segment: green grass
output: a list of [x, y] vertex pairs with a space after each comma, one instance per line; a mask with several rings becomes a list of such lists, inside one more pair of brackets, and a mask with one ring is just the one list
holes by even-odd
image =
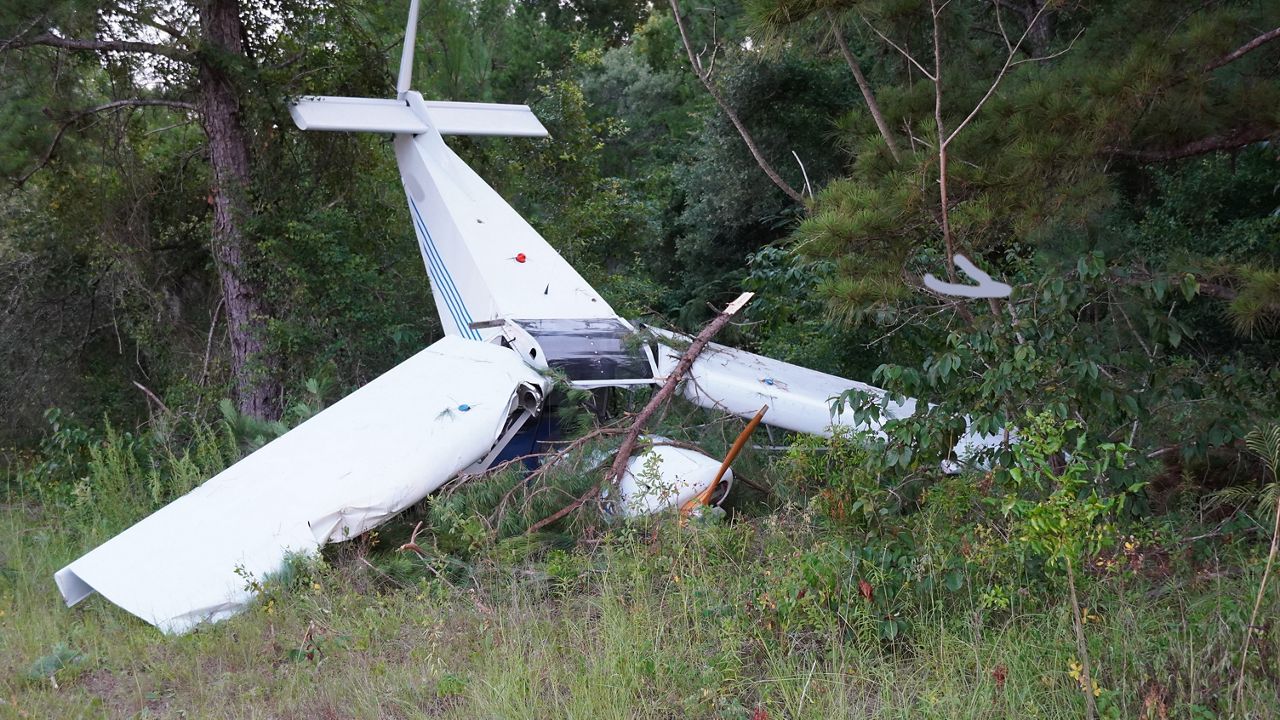
[[[441, 579], [426, 571], [414, 582], [378, 569], [392, 562], [388, 551], [354, 542], [299, 572], [288, 586], [272, 585], [268, 599], [234, 619], [181, 637], [167, 637], [96, 596], [73, 610], [61, 607], [51, 573], [100, 539], [39, 508], [11, 504], [0, 510], [0, 717], [379, 718], [750, 718], [836, 718], [1083, 718], [1083, 701], [1068, 668], [1075, 655], [1068, 610], [1059, 599], [1030, 598], [1010, 612], [985, 611], [969, 586], [927, 602], [904, 603], [910, 630], [892, 644], [876, 637], [874, 612], [859, 597], [829, 609], [840, 621], [823, 622], [821, 607], [790, 617], [769, 608], [769, 598], [785, 590], [800, 557], [827, 533], [796, 510], [708, 529], [658, 525], [656, 541], [648, 532], [614, 530], [589, 547], [513, 561], [496, 549], [468, 559], [468, 566]], [[1201, 561], [1156, 577], [1136, 575], [1093, 578], [1083, 599], [1099, 618], [1086, 626], [1104, 702], [1112, 717], [1276, 717], [1278, 593], [1271, 592], [1243, 707], [1229, 702], [1243, 624], [1261, 568], [1256, 558], [1240, 567]]]

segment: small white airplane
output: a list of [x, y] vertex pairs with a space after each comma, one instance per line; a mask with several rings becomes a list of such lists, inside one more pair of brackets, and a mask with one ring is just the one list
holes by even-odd
[[[400, 513], [460, 474], [485, 471], [546, 408], [553, 367], [582, 389], [662, 385], [681, 355], [682, 337], [654, 327], [650, 344], [627, 341], [637, 331], [514, 210], [446, 145], [443, 135], [548, 136], [528, 106], [428, 101], [410, 88], [419, 0], [411, 0], [395, 99], [306, 97], [293, 104], [290, 111], [299, 129], [391, 133], [413, 225], [445, 337], [56, 573], [55, 582], [69, 607], [96, 592], [166, 633], [178, 633], [234, 615], [254, 599], [246, 577], [261, 578], [281, 569], [289, 554], [316, 552], [322, 545], [355, 537]], [[712, 343], [693, 363], [680, 394], [697, 405], [749, 418], [767, 405], [766, 423], [790, 431], [830, 436], [835, 425], [877, 435], [880, 421], [856, 422], [850, 409], [833, 408], [833, 399], [852, 388], [883, 398], [881, 389]], [[611, 503], [617, 515], [638, 515], [682, 506], [712, 490], [722, 497], [728, 487], [710, 488], [721, 461], [685, 448], [658, 444], [633, 456]], [[955, 448], [960, 459], [1000, 439], [970, 432]], [[884, 420], [912, 415], [916, 402], [887, 403]]]

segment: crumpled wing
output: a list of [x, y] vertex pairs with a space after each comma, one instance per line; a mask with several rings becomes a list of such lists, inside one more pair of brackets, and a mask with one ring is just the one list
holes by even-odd
[[508, 348], [454, 337], [444, 338], [59, 571], [54, 578], [69, 607], [95, 592], [167, 633], [183, 633], [202, 622], [218, 621], [238, 612], [253, 598], [247, 579], [259, 580], [281, 569], [288, 555], [314, 553], [321, 545], [353, 537], [377, 525], [426, 496], [487, 453], [513, 416], [539, 410], [547, 381]]

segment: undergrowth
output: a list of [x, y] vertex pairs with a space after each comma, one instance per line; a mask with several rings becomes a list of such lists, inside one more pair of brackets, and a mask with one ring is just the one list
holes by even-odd
[[[1090, 691], [1103, 718], [1274, 717], [1280, 668], [1276, 593], [1266, 593], [1248, 654], [1242, 697], [1233, 697], [1244, 631], [1263, 569], [1265, 530], [1249, 513], [1135, 517], [1117, 499], [1144, 492], [1140, 476], [1113, 478], [1096, 453], [1123, 450], [1090, 445], [1084, 432], [1050, 423], [1025, 447], [1046, 450], [1070, 441], [1079, 477], [1060, 469], [1034, 478], [1000, 469], [948, 476], [914, 465], [910, 474], [886, 473], [876, 450], [847, 437], [799, 440], [783, 453], [756, 449], [736, 469], [759, 490], [740, 484], [725, 515], [682, 524], [669, 517], [622, 524], [587, 511], [534, 536], [524, 530], [599, 478], [592, 450], [540, 484], [511, 469], [443, 491], [384, 528], [297, 561], [273, 578], [245, 578], [262, 590], [254, 608], [222, 623], [169, 639], [96, 595], [70, 611], [62, 607], [51, 577], [58, 568], [236, 458], [244, 447], [232, 431], [198, 426], [139, 435], [60, 424], [39, 457], [9, 479], [0, 525], [0, 717], [387, 717], [1002, 718], [1079, 718]], [[738, 427], [680, 408], [664, 430], [722, 451]], [[1069, 602], [1062, 553], [1077, 562], [1078, 609]], [[1095, 514], [1083, 514], [1062, 495], [1099, 498]], [[1092, 672], [1082, 673], [1078, 636], [1085, 641]], [[400, 549], [412, 536], [418, 551]]]

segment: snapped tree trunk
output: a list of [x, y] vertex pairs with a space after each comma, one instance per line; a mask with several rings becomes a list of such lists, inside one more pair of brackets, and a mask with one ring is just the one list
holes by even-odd
[[198, 104], [208, 142], [212, 185], [210, 191], [213, 213], [211, 248], [223, 293], [231, 345], [231, 362], [237, 406], [241, 413], [268, 420], [279, 416], [280, 388], [277, 359], [262, 350], [267, 316], [261, 291], [248, 271], [248, 241], [243, 228], [253, 212], [247, 197], [250, 179], [250, 154], [245, 130], [241, 120], [234, 76], [235, 67], [246, 58], [246, 45], [238, 0], [208, 0], [199, 6], [205, 45], [198, 61], [200, 84]]

